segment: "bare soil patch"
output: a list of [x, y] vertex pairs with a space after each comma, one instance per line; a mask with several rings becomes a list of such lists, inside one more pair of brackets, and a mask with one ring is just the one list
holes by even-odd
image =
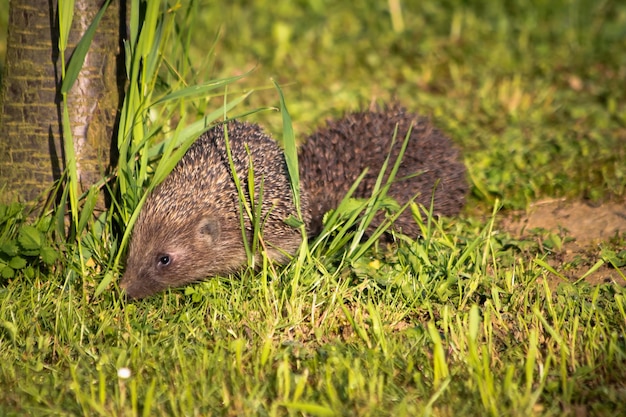
[[[536, 240], [542, 246], [546, 240], [556, 244], [549, 248], [550, 255], [547, 259], [548, 263], [557, 271], [572, 280], [577, 280], [601, 259], [605, 259], [605, 263], [584, 279], [588, 282], [594, 284], [613, 282], [625, 285], [626, 266], [613, 267], [606, 259], [606, 250], [619, 251], [626, 249], [626, 201], [608, 202], [597, 204], [581, 201], [570, 201], [562, 199], [537, 201], [525, 211], [511, 213], [502, 221], [501, 226], [512, 235], [518, 238]], [[561, 279], [554, 276], [556, 284]]]

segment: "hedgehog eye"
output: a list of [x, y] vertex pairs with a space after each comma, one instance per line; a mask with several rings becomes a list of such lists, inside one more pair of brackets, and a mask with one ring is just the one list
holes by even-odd
[[165, 254], [166, 255], [159, 255], [157, 259], [157, 265], [158, 267], [162, 267], [169, 266], [171, 263], [171, 258], [169, 255]]

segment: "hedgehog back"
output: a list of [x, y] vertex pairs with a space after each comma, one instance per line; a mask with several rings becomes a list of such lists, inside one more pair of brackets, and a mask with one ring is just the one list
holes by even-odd
[[[465, 175], [465, 168], [458, 151], [450, 139], [429, 123], [426, 119], [410, 113], [399, 105], [390, 105], [381, 109], [352, 113], [340, 119], [327, 122], [326, 126], [318, 130], [308, 138], [299, 151], [301, 176], [304, 190], [308, 193], [313, 220], [307, 227], [312, 234], [321, 232], [323, 214], [331, 209], [336, 208], [358, 176], [368, 167], [368, 171], [353, 196], [359, 198], [370, 197], [385, 158], [390, 154], [390, 166], [396, 161], [404, 140], [411, 126], [411, 133], [407, 147], [394, 181], [387, 193], [402, 204], [418, 194], [416, 202], [429, 207], [434, 188], [434, 213], [448, 216], [458, 214], [464, 204], [468, 186]], [[414, 237], [419, 234], [419, 228], [408, 209], [395, 221], [394, 228]], [[398, 129], [394, 146], [390, 149], [396, 125]], [[378, 215], [374, 225], [385, 218]]]

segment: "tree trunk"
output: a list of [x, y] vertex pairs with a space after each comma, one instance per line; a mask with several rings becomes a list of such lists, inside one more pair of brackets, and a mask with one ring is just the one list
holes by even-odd
[[[43, 6], [41, 0], [11, 0], [10, 6], [5, 73], [2, 91], [2, 111], [0, 118], [0, 202], [19, 200], [26, 202], [44, 198], [55, 180], [59, 179], [65, 167], [62, 142], [60, 85], [61, 81], [61, 63], [59, 58], [57, 0], [51, 0]], [[110, 152], [116, 113], [121, 99], [123, 76], [118, 76], [120, 49], [120, 42], [124, 19], [125, 8], [114, 0], [109, 6], [99, 25], [81, 71], [76, 82], [68, 94], [71, 127], [80, 183], [84, 190], [101, 178], [110, 165]], [[77, 0], [69, 40], [70, 47], [66, 54], [66, 61], [103, 3], [90, 0]]]
[[51, 185], [53, 180], [59, 178], [63, 168], [59, 130], [59, 112], [55, 66], [57, 30], [53, 28], [50, 9], [35, 0], [27, 1], [10, 1], [5, 73], [3, 79], [2, 102], [2, 110], [0, 122], [0, 187], [4, 187], [2, 191], [2, 202], [8, 202], [18, 198], [28, 201], [36, 198]]

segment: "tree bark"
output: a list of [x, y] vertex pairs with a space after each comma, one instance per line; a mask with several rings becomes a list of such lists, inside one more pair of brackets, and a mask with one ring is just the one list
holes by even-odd
[[[47, 192], [65, 169], [62, 141], [60, 88], [61, 82], [61, 64], [58, 49], [58, 27], [57, 0], [51, 0], [43, 7], [41, 0], [11, 0], [9, 11], [9, 27], [0, 119], [0, 202], [19, 200], [29, 203], [47, 197]], [[100, 180], [110, 165], [110, 151], [116, 116], [123, 89], [123, 73], [119, 73], [120, 48], [124, 25], [125, 8], [114, 0], [109, 6], [99, 25], [81, 71], [76, 82], [68, 94], [71, 127], [80, 183], [83, 190]], [[104, 2], [91, 0], [76, 0], [66, 60]]]
[[59, 178], [63, 168], [59, 129], [59, 113], [55, 62], [56, 60], [56, 42], [58, 30], [54, 30], [52, 19], [53, 14], [48, 5], [42, 6], [41, 2], [11, 0], [9, 10], [9, 28], [8, 33], [5, 72], [3, 79], [2, 102], [2, 111], [0, 122], [0, 187], [4, 187], [2, 191], [2, 202], [6, 203], [17, 198], [28, 201], [37, 198], [54, 180]]

